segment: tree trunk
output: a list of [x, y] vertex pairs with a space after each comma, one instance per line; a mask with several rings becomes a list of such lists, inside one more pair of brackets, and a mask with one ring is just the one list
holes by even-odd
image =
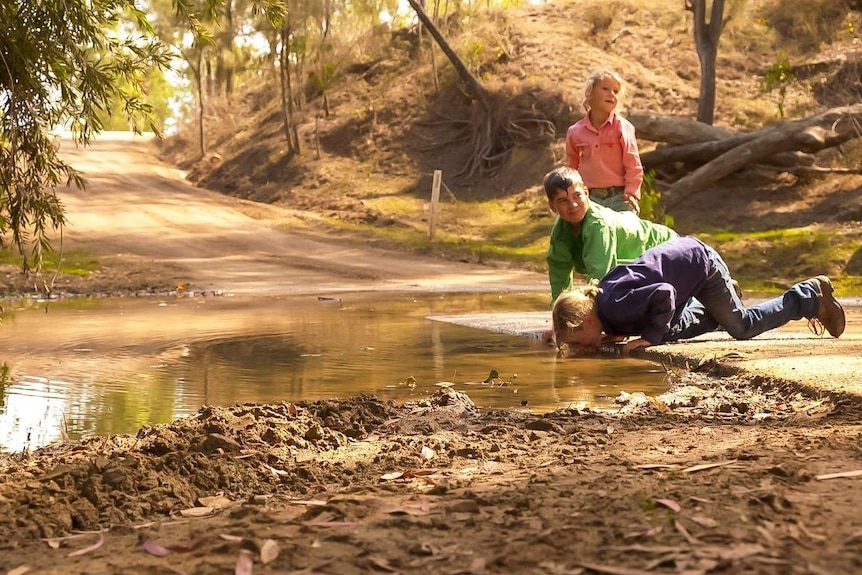
[[469, 71], [442, 35], [439, 30], [424, 10], [417, 0], [408, 0], [408, 2], [415, 11], [423, 25], [424, 25], [453, 65], [462, 80], [467, 86], [470, 92], [485, 112], [490, 111], [490, 98], [486, 90], [476, 78]]
[[198, 100], [199, 115], [199, 147], [200, 157], [204, 159], [207, 149], [206, 134], [204, 125], [205, 109], [204, 98], [202, 61], [203, 59], [203, 49], [199, 47], [196, 51], [196, 56], [193, 60], [186, 58], [192, 65], [192, 70], [196, 84]]
[[330, 117], [331, 113], [328, 95], [328, 91], [330, 80], [330, 74], [327, 70], [327, 47], [331, 30], [332, 8], [331, 0], [323, 0], [324, 14], [320, 41], [318, 47], [318, 60], [320, 88], [322, 93], [322, 98], [324, 113], [326, 118]]
[[294, 142], [291, 128], [293, 120], [293, 109], [292, 104], [293, 98], [290, 77], [290, 51], [291, 19], [289, 11], [283, 20], [281, 30], [281, 47], [279, 71], [283, 130], [288, 152], [291, 156], [298, 152], [298, 148], [294, 148]]
[[685, 8], [693, 12], [694, 18], [694, 38], [701, 68], [700, 91], [697, 114], [698, 121], [711, 125], [714, 121], [716, 68], [716, 62], [719, 38], [726, 22], [723, 19], [724, 0], [712, 0], [710, 20], [706, 23], [706, 0], [686, 0]]

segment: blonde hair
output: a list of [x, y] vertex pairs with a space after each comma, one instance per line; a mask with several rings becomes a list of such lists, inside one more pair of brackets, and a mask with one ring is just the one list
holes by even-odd
[[601, 81], [607, 79], [611, 79], [618, 83], [620, 89], [617, 98], [618, 99], [617, 110], [621, 112], [624, 108], [627, 92], [627, 84], [619, 74], [609, 69], [603, 69], [594, 72], [586, 79], [584, 90], [584, 97], [582, 105], [587, 112], [590, 112], [589, 100], [595, 86]]
[[555, 300], [552, 311], [552, 321], [554, 341], [558, 348], [567, 339], [565, 335], [580, 328], [586, 316], [596, 311], [596, 297], [599, 292], [597, 282], [593, 281], [586, 286], [563, 292]]

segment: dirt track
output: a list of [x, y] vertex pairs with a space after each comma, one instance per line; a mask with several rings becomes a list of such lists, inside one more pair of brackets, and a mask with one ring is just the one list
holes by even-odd
[[[88, 182], [86, 191], [64, 190], [60, 194], [69, 219], [65, 234], [67, 248], [82, 246], [112, 257], [111, 265], [131, 268], [143, 266], [156, 284], [160, 275], [170, 277], [199, 290], [219, 290], [248, 295], [273, 295], [304, 292], [386, 290], [453, 291], [545, 290], [545, 279], [541, 274], [461, 264], [378, 250], [351, 240], [328, 239], [314, 233], [313, 216], [241, 200], [192, 186], [182, 178], [181, 172], [156, 161], [148, 141], [122, 133], [105, 133], [87, 150], [78, 150], [66, 139], [60, 147], [68, 161], [83, 173]], [[291, 233], [295, 227], [304, 227], [303, 233]]]

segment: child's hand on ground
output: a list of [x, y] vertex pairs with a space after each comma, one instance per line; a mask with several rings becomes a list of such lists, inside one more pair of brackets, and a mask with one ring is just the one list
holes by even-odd
[[623, 355], [627, 356], [631, 354], [634, 350], [651, 346], [648, 340], [642, 338], [638, 338], [628, 342], [624, 344], [623, 349]]

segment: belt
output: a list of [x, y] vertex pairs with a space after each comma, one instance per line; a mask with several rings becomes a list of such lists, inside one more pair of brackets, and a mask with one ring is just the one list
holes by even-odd
[[604, 199], [618, 194], [622, 195], [626, 189], [622, 186], [610, 186], [612, 187], [598, 188], [589, 188], [590, 195], [599, 199]]

